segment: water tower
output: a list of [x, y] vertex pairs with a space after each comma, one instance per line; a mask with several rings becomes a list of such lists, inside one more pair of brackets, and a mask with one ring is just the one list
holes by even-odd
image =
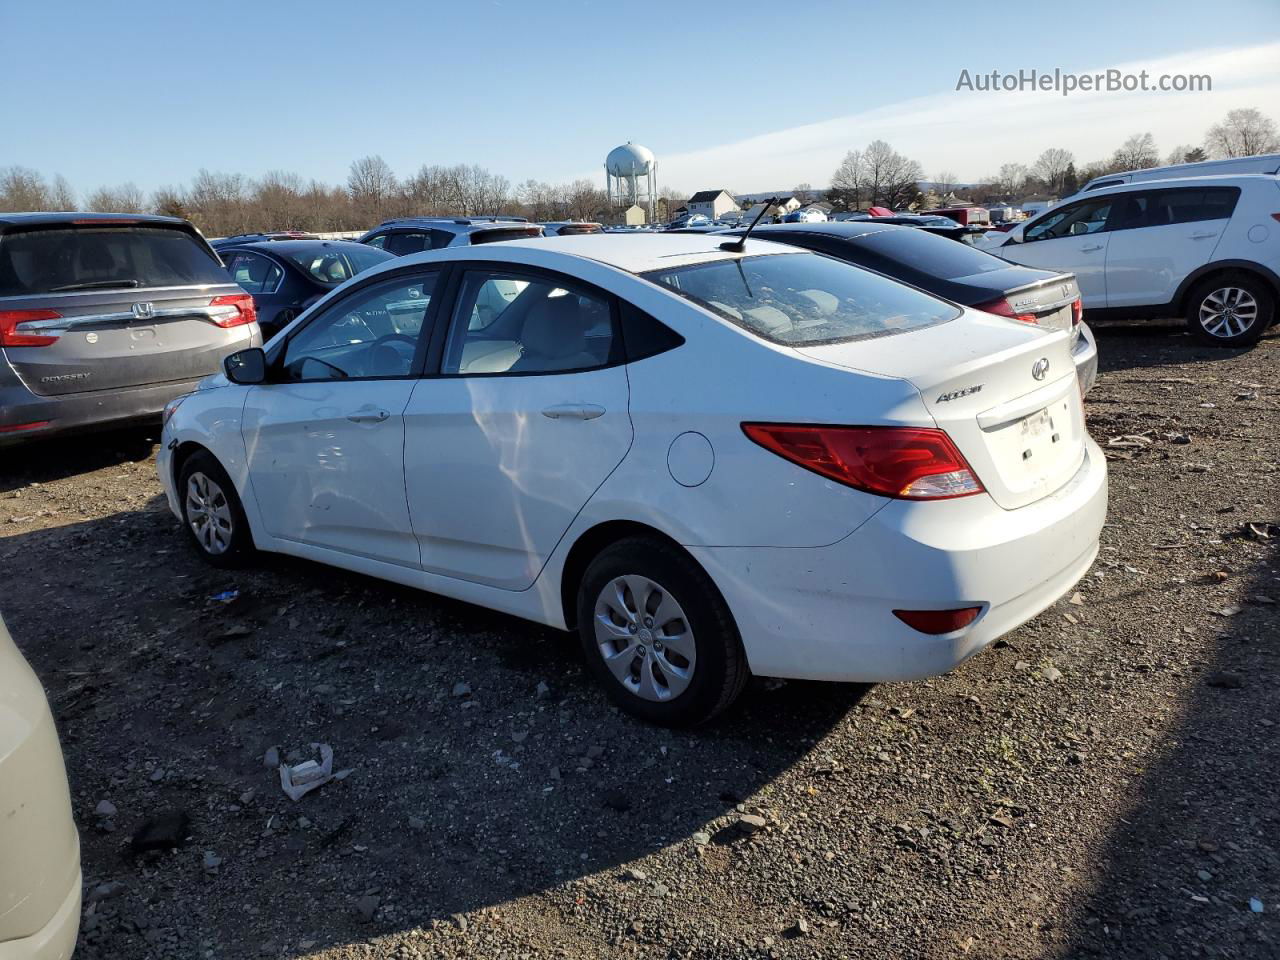
[[606, 190], [610, 204], [619, 207], [628, 207], [635, 203], [646, 209], [649, 222], [656, 220], [657, 189], [656, 184], [656, 160], [653, 153], [645, 147], [629, 142], [610, 151], [605, 161], [606, 179]]

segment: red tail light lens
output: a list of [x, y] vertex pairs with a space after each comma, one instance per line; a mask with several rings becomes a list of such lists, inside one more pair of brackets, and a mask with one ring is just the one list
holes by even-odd
[[1082, 299], [1078, 297], [1071, 303], [1072, 317], [1072, 321], [1073, 327], [1079, 325], [1082, 321], [1083, 310], [1082, 305]]
[[897, 427], [858, 427], [745, 423], [742, 428], [748, 437], [759, 445], [800, 466], [855, 489], [897, 499], [930, 500], [958, 498], [985, 492], [981, 483], [945, 431], [931, 428]]
[[210, 318], [218, 327], [228, 328], [256, 322], [256, 308], [252, 297], [248, 294], [234, 294], [215, 297], [210, 301], [210, 307], [222, 309], [212, 310]]
[[11, 347], [35, 347], [51, 345], [58, 340], [59, 333], [25, 329], [22, 325], [37, 321], [61, 319], [61, 314], [50, 310], [11, 310], [0, 312], [0, 346]]
[[1280, 212], [1275, 213], [1271, 214], [1272, 218], [1278, 221], [1280, 221]]
[[975, 309], [1016, 320], [1024, 323], [1037, 324], [1037, 318], [1032, 314], [1020, 314], [1016, 312], [1006, 298], [1001, 298], [987, 303], [977, 305]]
[[938, 635], [954, 632], [967, 626], [973, 622], [981, 611], [981, 607], [973, 606], [963, 608], [944, 610], [893, 610], [894, 615], [903, 622], [914, 629], [925, 634]]
[[0, 425], [0, 433], [6, 433], [37, 429], [48, 426], [52, 421], [37, 421], [28, 423], [9, 425]]

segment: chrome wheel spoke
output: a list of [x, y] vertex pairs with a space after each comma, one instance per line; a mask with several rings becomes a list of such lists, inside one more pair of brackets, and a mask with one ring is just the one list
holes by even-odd
[[631, 681], [632, 665], [637, 655], [634, 647], [628, 646], [617, 652], [609, 652], [602, 644], [601, 652], [607, 667], [614, 676], [625, 685], [629, 686]]
[[1258, 303], [1248, 290], [1242, 288], [1226, 287], [1211, 292], [1202, 300], [1199, 311], [1200, 323], [1205, 332], [1213, 336], [1223, 338], [1241, 336], [1252, 328], [1258, 317]]

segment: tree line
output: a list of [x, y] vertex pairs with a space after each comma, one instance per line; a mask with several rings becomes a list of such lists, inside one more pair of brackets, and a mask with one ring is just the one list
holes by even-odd
[[[81, 198], [61, 174], [49, 180], [36, 171], [21, 167], [0, 168], [0, 210], [84, 210], [96, 212], [156, 213], [190, 219], [208, 236], [286, 229], [316, 232], [362, 230], [390, 217], [520, 215], [536, 221], [611, 219], [614, 215], [604, 191], [588, 179], [555, 184], [529, 179], [514, 185], [505, 177], [477, 165], [426, 165], [402, 179], [376, 154], [352, 162], [345, 184], [331, 185], [275, 170], [256, 180], [241, 174], [201, 170], [187, 186], [164, 186], [147, 195], [133, 183], [97, 188]], [[953, 173], [936, 173], [927, 194], [921, 191], [925, 175], [920, 164], [880, 140], [849, 152], [834, 172], [826, 191], [802, 183], [794, 191], [805, 200], [825, 199], [840, 211], [880, 205], [896, 210], [917, 209], [943, 200], [960, 188]], [[1161, 156], [1150, 132], [1131, 135], [1109, 158], [1077, 167], [1074, 154], [1066, 148], [1049, 147], [1030, 165], [1011, 162], [965, 191], [977, 203], [1010, 203], [1034, 193], [1063, 198], [1095, 176], [1161, 164]], [[1237, 109], [1209, 129], [1201, 146], [1179, 145], [1165, 156], [1167, 164], [1280, 151], [1276, 122], [1255, 109]], [[670, 220], [687, 195], [664, 187], [656, 204], [659, 221]]]

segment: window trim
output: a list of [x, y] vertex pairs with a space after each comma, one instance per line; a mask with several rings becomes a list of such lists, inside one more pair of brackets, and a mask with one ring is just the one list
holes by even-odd
[[[1127, 195], [1123, 192], [1104, 196], [1094, 196], [1046, 210], [1042, 215], [1024, 226], [1020, 242], [1025, 243], [1035, 243], [1056, 240], [1068, 240], [1112, 232], [1112, 223], [1117, 205], [1116, 198]], [[1110, 201], [1111, 206], [1103, 223], [1102, 228], [1090, 234], [1069, 234], [1061, 236], [1028, 238], [1028, 233], [1037, 223], [1059, 213], [1069, 214], [1073, 211], [1088, 204], [1098, 204], [1104, 201]], [[1138, 193], [1143, 192], [1135, 190], [1127, 193]]]
[[[488, 260], [455, 260], [449, 262], [450, 278], [447, 291], [447, 321], [433, 326], [431, 347], [422, 379], [458, 379], [544, 376], [564, 376], [598, 371], [626, 365], [628, 360], [622, 337], [619, 299], [616, 295], [589, 282], [551, 269], [504, 261]], [[609, 362], [592, 367], [557, 371], [506, 371], [467, 373], [447, 373], [443, 371], [444, 349], [457, 318], [457, 309], [466, 274], [478, 270], [493, 273], [511, 273], [518, 279], [534, 277], [604, 300], [609, 307], [612, 338]]]
[[[1146, 224], [1131, 226], [1107, 226], [1107, 232], [1120, 232], [1138, 229], [1162, 229], [1196, 223], [1208, 223], [1232, 218], [1239, 203], [1242, 192], [1240, 187], [1228, 185], [1159, 187], [1132, 190], [1125, 194], [1131, 196], [1154, 198], [1172, 194], [1198, 194], [1205, 195], [1211, 192], [1234, 193], [1230, 212], [1224, 217], [1201, 217], [1189, 220], [1181, 220], [1157, 224]], [[1148, 211], [1153, 199], [1148, 199]]]
[[[443, 294], [448, 293], [449, 265], [427, 265], [417, 264], [376, 276], [346, 292], [339, 298], [326, 304], [274, 346], [268, 357], [268, 378], [266, 386], [308, 383], [325, 383], [412, 380], [420, 379], [431, 347], [436, 338], [438, 317]], [[423, 321], [423, 327], [429, 327], [427, 337], [419, 336], [409, 374], [386, 376], [310, 379], [288, 379], [283, 376], [284, 360], [289, 344], [304, 331], [336, 309], [340, 309], [355, 297], [361, 296], [374, 287], [402, 283], [411, 278], [422, 278], [435, 275], [435, 284]]]

